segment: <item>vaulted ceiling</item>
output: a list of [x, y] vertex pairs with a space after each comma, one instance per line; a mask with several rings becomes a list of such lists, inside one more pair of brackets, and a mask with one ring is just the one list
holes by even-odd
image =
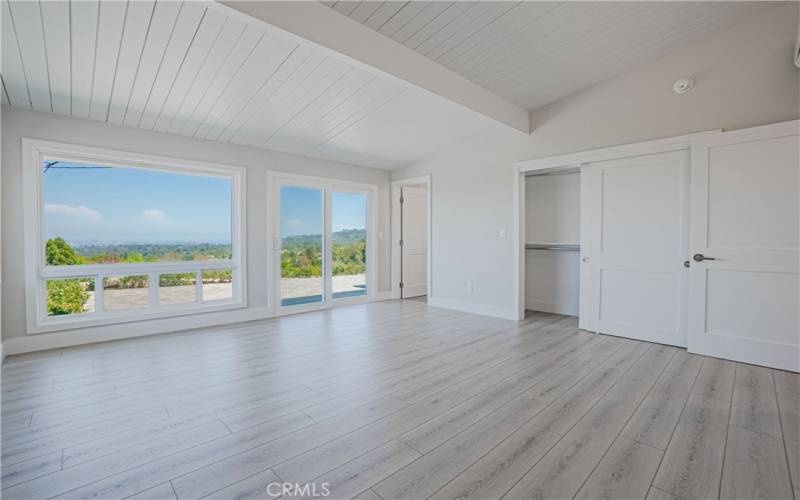
[[135, 0], [15, 0], [2, 2], [2, 64], [0, 74], [3, 104], [114, 124], [281, 151], [380, 168], [391, 168], [411, 162], [481, 129], [499, 124], [529, 133], [529, 110], [636, 66], [697, 34], [731, 23], [772, 4], [725, 2], [716, 3], [584, 2], [324, 2], [270, 2]]
[[774, 5], [778, 2], [651, 2], [421, 1], [329, 1], [324, 3], [333, 9], [398, 42], [526, 109], [532, 110], [632, 68], [639, 64], [657, 57], [694, 36], [721, 28]]
[[380, 168], [391, 168], [414, 160], [487, 125], [485, 117], [403, 82], [371, 70], [255, 20], [245, 19], [212, 2], [82, 0], [78, 1], [2, 1], [2, 98], [4, 104], [133, 127], [265, 148]]

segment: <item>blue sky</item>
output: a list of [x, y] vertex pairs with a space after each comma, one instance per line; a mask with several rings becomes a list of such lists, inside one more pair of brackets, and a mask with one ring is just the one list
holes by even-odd
[[[45, 238], [62, 237], [70, 243], [167, 243], [176, 242], [230, 243], [231, 219], [231, 181], [227, 179], [131, 168], [75, 168], [95, 165], [60, 162], [43, 174], [44, 216]], [[321, 190], [287, 186], [281, 189], [281, 237], [308, 234], [321, 234], [323, 222]], [[333, 231], [365, 228], [366, 196], [357, 194], [333, 192]]]
[[[318, 189], [290, 186], [282, 186], [281, 191], [281, 212], [280, 217], [281, 237], [315, 234], [321, 234], [323, 225], [322, 206], [323, 206], [322, 191]], [[334, 233], [345, 229], [364, 229], [366, 216], [366, 199], [364, 195], [339, 192], [334, 192], [332, 199], [332, 225]]]
[[180, 242], [231, 243], [231, 179], [207, 177], [131, 168], [74, 168], [88, 165], [61, 162], [43, 174], [43, 190], [45, 206], [45, 238], [60, 236], [69, 242], [132, 243]]

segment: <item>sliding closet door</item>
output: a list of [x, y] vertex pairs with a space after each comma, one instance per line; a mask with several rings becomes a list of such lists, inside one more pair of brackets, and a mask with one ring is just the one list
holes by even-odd
[[594, 163], [584, 168], [582, 177], [581, 282], [581, 313], [586, 316], [585, 328], [598, 332], [678, 346], [686, 346], [686, 304], [687, 270], [683, 264], [687, 256], [688, 192], [689, 175], [688, 151], [679, 151]]
[[800, 122], [795, 121], [751, 129], [698, 137], [693, 142], [692, 171], [691, 263], [689, 305], [689, 349], [693, 352], [788, 370], [800, 371], [800, 237]]

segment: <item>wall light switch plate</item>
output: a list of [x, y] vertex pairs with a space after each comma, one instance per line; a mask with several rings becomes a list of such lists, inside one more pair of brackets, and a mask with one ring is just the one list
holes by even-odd
[[498, 231], [498, 235], [500, 239], [505, 239], [506, 237], [506, 228], [499, 228]]

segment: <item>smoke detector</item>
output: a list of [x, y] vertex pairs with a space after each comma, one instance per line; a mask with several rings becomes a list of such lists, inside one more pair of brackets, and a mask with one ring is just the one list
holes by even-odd
[[694, 80], [690, 77], [684, 77], [675, 81], [673, 88], [674, 92], [678, 94], [683, 94], [687, 92], [693, 88], [694, 84]]

